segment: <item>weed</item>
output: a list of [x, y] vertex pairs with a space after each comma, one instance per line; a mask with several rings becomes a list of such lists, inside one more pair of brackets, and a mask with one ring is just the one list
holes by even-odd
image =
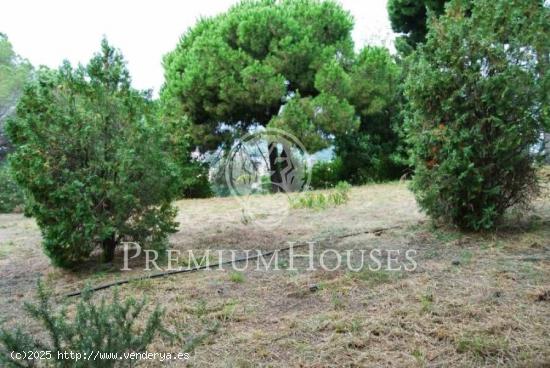
[[338, 206], [346, 203], [349, 199], [349, 193], [351, 186], [345, 182], [340, 182], [335, 188], [327, 192], [314, 192], [308, 191], [294, 197], [289, 197], [290, 206], [293, 208], [305, 208], [321, 210], [331, 206]]
[[473, 257], [473, 253], [471, 251], [467, 250], [463, 250], [460, 255], [460, 260], [461, 264], [466, 265], [470, 263]]
[[363, 327], [361, 320], [357, 319], [353, 319], [350, 324], [350, 332], [355, 333], [357, 333], [361, 331]]
[[449, 243], [459, 239], [463, 236], [462, 233], [461, 233], [457, 231], [453, 231], [440, 228], [433, 228], [431, 232], [432, 232], [433, 236], [439, 241], [445, 243]]
[[229, 274], [229, 280], [235, 283], [243, 283], [245, 280], [244, 274], [241, 272], [234, 271]]
[[415, 359], [419, 365], [425, 365], [426, 361], [425, 360], [425, 354], [421, 351], [417, 349], [416, 349], [412, 351], [411, 354]]
[[423, 294], [420, 298], [421, 307], [421, 311], [424, 313], [431, 313], [433, 306], [434, 298], [432, 293]]
[[9, 241], [9, 242], [0, 244], [0, 259], [7, 257], [14, 249], [16, 245], [13, 241]]
[[336, 310], [340, 310], [344, 309], [344, 303], [342, 299], [342, 295], [341, 294], [337, 292], [333, 292], [331, 296], [331, 301], [334, 309]]
[[196, 304], [195, 306], [194, 313], [196, 316], [200, 318], [206, 315], [208, 312], [207, 304], [206, 300], [202, 299], [199, 299]]
[[220, 311], [213, 316], [221, 322], [225, 322], [233, 320], [237, 305], [237, 301], [231, 301], [227, 303], [226, 303]]
[[478, 334], [466, 334], [459, 339], [457, 343], [457, 353], [471, 353], [479, 357], [484, 357], [495, 356], [506, 352], [508, 346], [508, 342], [504, 338], [490, 335], [485, 333]]
[[358, 272], [350, 272], [350, 275], [352, 278], [367, 282], [371, 286], [379, 284], [391, 282], [397, 280], [402, 277], [402, 272], [394, 272], [383, 270], [372, 270], [368, 268], [364, 268], [364, 269]]
[[130, 283], [133, 288], [144, 290], [149, 290], [153, 289], [153, 281], [149, 278], [139, 278], [141, 279], [132, 280]]
[[277, 268], [282, 269], [288, 269], [289, 265], [288, 261], [283, 259], [278, 259]]

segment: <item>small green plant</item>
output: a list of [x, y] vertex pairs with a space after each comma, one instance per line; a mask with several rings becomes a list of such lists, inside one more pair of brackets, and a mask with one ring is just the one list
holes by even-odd
[[231, 272], [229, 275], [230, 280], [235, 283], [243, 283], [245, 280], [244, 274], [241, 272], [234, 271], [235, 272]]
[[136, 289], [143, 290], [150, 290], [154, 288], [154, 284], [152, 279], [148, 278], [141, 278], [131, 281], [131, 286]]
[[356, 333], [360, 332], [363, 328], [363, 324], [361, 320], [359, 319], [353, 319], [350, 324], [350, 332], [355, 333]]
[[[74, 316], [68, 313], [67, 305], [58, 309], [52, 304], [50, 294], [42, 284], [38, 283], [37, 302], [25, 304], [25, 311], [34, 319], [40, 322], [49, 338], [40, 340], [35, 333], [28, 333], [19, 328], [11, 331], [0, 329], [0, 362], [9, 367], [28, 367], [35, 366], [36, 359], [15, 360], [9, 355], [13, 351], [24, 354], [30, 351], [51, 351], [49, 362], [55, 367], [112, 367], [116, 364], [131, 364], [131, 359], [124, 362], [107, 359], [88, 360], [60, 359], [66, 353], [85, 354], [89, 355], [95, 352], [119, 354], [144, 351], [158, 335], [170, 335], [164, 328], [161, 320], [164, 312], [157, 306], [146, 320], [143, 315], [146, 304], [145, 298], [138, 302], [132, 298], [121, 301], [116, 290], [110, 302], [104, 298], [97, 303], [92, 302], [92, 293], [87, 289], [76, 306]], [[139, 320], [145, 320], [142, 329], [135, 326]]]
[[216, 319], [222, 322], [226, 322], [231, 320], [234, 318], [235, 310], [236, 312], [237, 302], [235, 301], [228, 301], [230, 302], [224, 304], [222, 310], [217, 313], [214, 316]]
[[200, 318], [201, 318], [210, 312], [207, 305], [207, 301], [203, 299], [199, 299], [196, 303], [194, 308], [192, 308], [188, 309], [188, 311]]
[[329, 195], [329, 202], [332, 202], [335, 206], [340, 205], [346, 203], [349, 199], [349, 192], [351, 188], [350, 184], [346, 182], [339, 182], [336, 186], [334, 191], [332, 191]]
[[284, 259], [280, 259], [282, 260], [278, 260], [277, 267], [277, 268], [282, 269], [288, 269], [289, 267], [289, 265], [288, 260]]
[[414, 357], [418, 364], [423, 365], [425, 364], [425, 354], [421, 351], [417, 349], [416, 349], [411, 352], [411, 355]]
[[340, 310], [344, 309], [345, 305], [343, 300], [342, 298], [342, 294], [337, 292], [333, 292], [331, 295], [331, 301], [334, 309], [336, 310]]
[[463, 250], [460, 255], [460, 261], [462, 262], [460, 263], [465, 265], [471, 263], [472, 259], [474, 255], [471, 251], [467, 250]]
[[457, 343], [457, 353], [469, 353], [481, 357], [485, 357], [496, 356], [501, 354], [505, 354], [508, 347], [508, 342], [502, 337], [494, 336], [484, 333], [478, 334], [466, 334], [459, 339]]
[[0, 259], [7, 257], [8, 257], [9, 254], [15, 250], [15, 243], [12, 241], [11, 241], [4, 243], [0, 243]]
[[402, 273], [397, 271], [393, 272], [380, 269], [381, 270], [372, 270], [366, 267], [364, 269], [358, 272], [351, 272], [350, 275], [352, 278], [360, 280], [366, 282], [371, 286], [391, 282], [398, 279], [402, 277]]
[[425, 294], [420, 297], [421, 308], [422, 313], [428, 313], [432, 312], [434, 299], [433, 294], [429, 293]]
[[237, 303], [235, 300], [230, 300], [218, 305], [208, 305], [208, 301], [201, 299], [195, 303], [194, 307], [186, 307], [184, 308], [186, 312], [196, 316], [198, 318], [208, 322], [214, 319], [220, 322], [224, 322], [228, 321], [232, 319], [236, 309]]
[[305, 208], [321, 210], [331, 206], [337, 206], [345, 204], [349, 199], [349, 193], [351, 185], [346, 182], [339, 182], [332, 190], [325, 192], [316, 192], [308, 191], [295, 196], [290, 196], [289, 200], [291, 208]]

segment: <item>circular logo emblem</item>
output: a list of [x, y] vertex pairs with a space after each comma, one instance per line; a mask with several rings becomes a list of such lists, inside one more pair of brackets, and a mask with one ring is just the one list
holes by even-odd
[[[294, 136], [282, 130], [269, 128], [259, 130], [245, 135], [235, 143], [226, 158], [224, 170], [226, 183], [231, 195], [238, 199], [242, 208], [242, 222], [251, 223], [266, 227], [271, 227], [279, 225], [289, 212], [288, 194], [306, 190], [310, 184], [312, 163], [311, 158], [300, 141]], [[272, 193], [286, 194], [283, 196], [274, 196], [268, 199], [257, 195]]]

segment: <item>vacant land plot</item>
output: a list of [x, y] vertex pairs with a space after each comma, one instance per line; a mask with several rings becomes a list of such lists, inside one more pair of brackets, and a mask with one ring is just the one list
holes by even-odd
[[[224, 249], [258, 249], [266, 251], [282, 247], [289, 241], [315, 241], [315, 254], [330, 248], [340, 251], [381, 249], [381, 253], [398, 250], [402, 260], [406, 250], [415, 249], [418, 267], [413, 271], [326, 271], [288, 270], [288, 259], [279, 257], [279, 270], [210, 270], [131, 282], [119, 288], [121, 295], [145, 296], [166, 308], [166, 325], [173, 331], [188, 331], [190, 338], [202, 338], [188, 362], [162, 363], [173, 366], [253, 367], [258, 366], [346, 367], [383, 366], [405, 367], [442, 366], [486, 366], [549, 367], [550, 361], [550, 199], [546, 190], [527, 213], [511, 213], [497, 231], [484, 234], [465, 234], [449, 228], [436, 228], [418, 211], [413, 197], [404, 183], [353, 187], [347, 204], [322, 210], [292, 209], [278, 227], [268, 229], [256, 226], [245, 219], [237, 201], [232, 198], [180, 201], [180, 231], [171, 237], [172, 249], [200, 251]], [[40, 246], [40, 233], [33, 220], [17, 215], [0, 215], [0, 316], [5, 324], [27, 323], [21, 308], [24, 301], [32, 298], [37, 279], [42, 278], [60, 296], [88, 284], [99, 285], [110, 281], [143, 275], [143, 259], [132, 259], [131, 271], [121, 272], [122, 258], [120, 253], [112, 267], [73, 272], [59, 270], [50, 265]], [[266, 220], [289, 203], [284, 194], [254, 197]], [[157, 342], [148, 350], [174, 352], [183, 350], [183, 340], [169, 343]], [[158, 366], [159, 362], [139, 362], [143, 366]], [[110, 295], [110, 289], [97, 294]]]

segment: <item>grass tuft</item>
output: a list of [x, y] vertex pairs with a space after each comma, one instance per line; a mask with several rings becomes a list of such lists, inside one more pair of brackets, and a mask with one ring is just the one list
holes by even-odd
[[242, 283], [245, 281], [245, 277], [243, 273], [241, 272], [234, 271], [229, 274], [229, 280], [235, 283]]
[[485, 358], [488, 357], [502, 355], [506, 355], [508, 347], [508, 343], [504, 338], [483, 333], [476, 334], [467, 334], [462, 336], [457, 343], [457, 353], [470, 353], [476, 356]]
[[349, 198], [349, 192], [352, 186], [346, 182], [339, 182], [334, 189], [327, 192], [315, 192], [309, 191], [300, 194], [294, 197], [289, 197], [290, 206], [295, 209], [300, 208], [305, 208], [321, 210], [330, 207], [342, 205], [348, 202]]

